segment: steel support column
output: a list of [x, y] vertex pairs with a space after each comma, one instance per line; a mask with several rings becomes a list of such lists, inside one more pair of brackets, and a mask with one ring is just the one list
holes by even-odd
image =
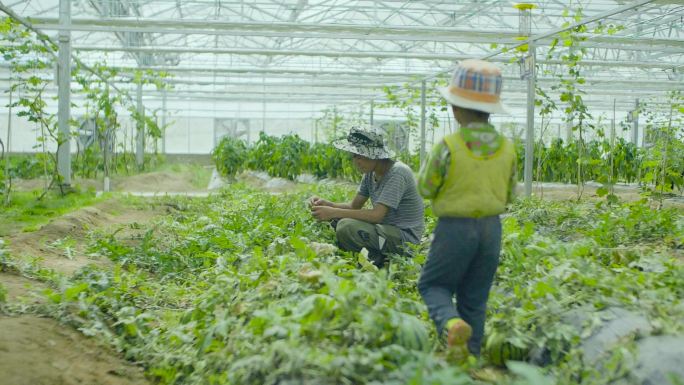
[[144, 165], [144, 124], [142, 120], [144, 117], [144, 107], [142, 101], [142, 81], [137, 86], [137, 109], [140, 118], [137, 122], [136, 131], [136, 164], [139, 170], [142, 170]]
[[635, 107], [632, 113], [632, 141], [638, 148], [639, 144], [638, 142], [639, 124], [639, 115], [638, 111], [639, 107], [639, 99], [636, 99], [635, 103]]
[[66, 28], [60, 30], [58, 36], [59, 45], [58, 60], [58, 135], [57, 168], [60, 179], [60, 184], [64, 186], [70, 186], [71, 182], [71, 158], [70, 143], [71, 139], [69, 122], [70, 118], [70, 87], [71, 51], [70, 30], [68, 29], [71, 21], [70, 0], [60, 0], [59, 5], [60, 25]]
[[166, 154], [166, 125], [167, 117], [166, 119], [167, 109], [167, 95], [166, 90], [165, 88], [162, 92], [162, 114], [161, 118], [162, 132], [162, 154]]
[[535, 82], [536, 78], [535, 63], [535, 52], [536, 50], [533, 42], [530, 42], [529, 48], [529, 52], [531, 64], [531, 70], [527, 78], [527, 126], [526, 131], [525, 154], [524, 174], [525, 196], [529, 197], [532, 193], [533, 163], [534, 149], [534, 124], [535, 102]]
[[10, 194], [9, 194], [11, 186], [10, 165], [10, 158], [9, 154], [11, 150], [12, 121], [12, 107], [13, 95], [11, 79], [12, 75], [12, 71], [10, 67], [9, 73], [9, 77], [10, 81], [9, 86], [8, 121], [7, 126], [7, 136], [6, 147], [4, 148], [5, 164], [5, 197], [4, 201], [5, 205], [9, 205], [10, 201]]
[[420, 152], [419, 156], [420, 162], [420, 167], [422, 167], [425, 159], [426, 145], [425, 135], [426, 121], [426, 81], [422, 79], [421, 86], [421, 122], [420, 120], [421, 127]]
[[374, 123], [374, 100], [371, 100], [370, 103], [370, 126], [373, 127]]

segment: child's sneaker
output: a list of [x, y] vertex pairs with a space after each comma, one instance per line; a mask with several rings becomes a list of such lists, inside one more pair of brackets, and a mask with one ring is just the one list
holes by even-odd
[[471, 326], [460, 318], [455, 318], [448, 321], [446, 326], [447, 340], [447, 350], [448, 358], [458, 363], [464, 363], [468, 360], [469, 353], [467, 344], [472, 334], [472, 330]]

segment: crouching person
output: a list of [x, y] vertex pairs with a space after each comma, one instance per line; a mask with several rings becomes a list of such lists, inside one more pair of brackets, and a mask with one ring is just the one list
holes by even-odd
[[[356, 195], [350, 203], [336, 203], [314, 196], [309, 201], [312, 216], [318, 220], [331, 222], [335, 228], [338, 246], [343, 250], [357, 252], [365, 247], [369, 252], [369, 258], [377, 267], [383, 267], [388, 254], [393, 253], [406, 255], [409, 251], [408, 244], [418, 244], [424, 230], [424, 202], [418, 193], [415, 178], [410, 168], [402, 162], [393, 160], [393, 154], [385, 145], [382, 134], [372, 129], [353, 127], [347, 137], [333, 143], [334, 147], [349, 152], [354, 164], [364, 174]], [[369, 198], [371, 202], [371, 208], [363, 208]]]

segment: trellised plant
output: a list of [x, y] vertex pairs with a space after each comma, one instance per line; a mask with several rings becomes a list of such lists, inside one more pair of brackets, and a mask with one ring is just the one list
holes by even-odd
[[[606, 146], [604, 142], [600, 142], [603, 147], [602, 151], [596, 151], [596, 148], [588, 148], [585, 136], [590, 131], [601, 140], [605, 137], [599, 121], [597, 125], [583, 98], [586, 93], [582, 88], [586, 81], [581, 71], [581, 62], [587, 50], [581, 44], [588, 38], [583, 35], [587, 33], [600, 34], [613, 34], [624, 28], [620, 25], [599, 23], [591, 30], [583, 24], [559, 33], [552, 41], [547, 54], [547, 59], [560, 59], [565, 72], [554, 74], [558, 79], [558, 83], [550, 87], [552, 91], [560, 92], [559, 101], [565, 106], [563, 110], [565, 121], [572, 126], [572, 131], [577, 133], [578, 137], [573, 144], [577, 154], [576, 165], [576, 171], [574, 181], [578, 187], [578, 200], [582, 195], [584, 184], [588, 179], [588, 170], [604, 164], [601, 156], [607, 153], [611, 156], [610, 146]], [[610, 179], [610, 173], [600, 173], [594, 179], [604, 185], [600, 190], [600, 195], [608, 195], [608, 201], [615, 201], [616, 197], [608, 189], [615, 181]], [[542, 98], [537, 100], [537, 105], [542, 107], [542, 115], [558, 108], [543, 90], [538, 89], [537, 94]], [[561, 26], [567, 27], [573, 22], [579, 22], [582, 18], [582, 8], [576, 9], [572, 17], [568, 7], [562, 15], [571, 19]]]
[[[425, 108], [425, 138], [421, 138], [420, 128], [421, 88], [416, 82], [399, 86], [387, 86], [382, 88], [385, 95], [385, 102], [377, 104], [379, 108], [396, 108], [404, 114], [404, 123], [408, 130], [408, 136], [413, 139], [414, 146], [413, 151], [407, 147], [399, 153], [399, 159], [417, 171], [420, 167], [419, 155], [421, 150], [421, 139], [427, 141], [428, 136], [434, 136], [435, 130], [440, 126], [439, 115], [446, 113], [449, 119], [453, 119], [446, 102], [436, 92], [436, 87], [446, 85], [446, 79], [441, 76], [426, 83], [425, 92], [426, 103]], [[426, 152], [431, 151], [426, 145]]]
[[[59, 187], [62, 194], [66, 192], [63, 188], [62, 179], [57, 169], [57, 154], [62, 146], [76, 134], [65, 135], [58, 130], [56, 115], [46, 111], [47, 103], [45, 93], [46, 88], [53, 80], [39, 74], [50, 72], [55, 67], [57, 47], [47, 35], [30, 30], [11, 18], [2, 18], [0, 22], [0, 34], [3, 40], [10, 43], [0, 46], [0, 54], [10, 66], [11, 80], [10, 92], [17, 97], [9, 106], [18, 109], [16, 115], [36, 124], [39, 134], [35, 148], [41, 150], [35, 158], [42, 162], [44, 175], [51, 180], [39, 200], [55, 185]], [[75, 172], [88, 177], [95, 175], [99, 169], [106, 170], [119, 168], [109, 165], [119, 163], [116, 158], [103, 160], [101, 155], [109, 153], [101, 150], [106, 146], [113, 147], [115, 131], [120, 127], [116, 110], [133, 104], [130, 96], [126, 91], [117, 90], [113, 94], [108, 83], [118, 74], [103, 64], [97, 64], [92, 67], [85, 67], [78, 59], [71, 76], [82, 88], [76, 92], [84, 92], [86, 99], [86, 108], [90, 113], [85, 117], [94, 119], [99, 145], [79, 152], [74, 160]], [[145, 134], [154, 139], [161, 137], [162, 128], [156, 122], [156, 112], [146, 115], [140, 113], [134, 108], [129, 108], [133, 119], [145, 130]], [[148, 70], [136, 72], [133, 82], [137, 84], [154, 84], [159, 90], [168, 86], [165, 81], [169, 73]], [[77, 124], [72, 118], [69, 123], [71, 129], [75, 128]], [[3, 172], [3, 178], [11, 178], [12, 172]], [[146, 156], [144, 164], [156, 157]], [[124, 168], [128, 169], [124, 148]], [[4, 193], [9, 198], [9, 189], [5, 189]]]
[[120, 128], [120, 124], [116, 108], [123, 105], [124, 99], [120, 93], [111, 91], [107, 82], [117, 76], [117, 71], [110, 68], [103, 64], [97, 64], [91, 68], [98, 72], [98, 76], [84, 72], [78, 67], [74, 74], [74, 79], [82, 88], [81, 92], [85, 94], [86, 100], [86, 110], [90, 112], [83, 117], [87, 120], [91, 118], [94, 122], [97, 146], [94, 145], [83, 149], [79, 149], [74, 165], [75, 172], [79, 172], [84, 177], [96, 177], [98, 170], [102, 170], [107, 177], [111, 171], [116, 171], [112, 166], [113, 151], [116, 131]]
[[314, 142], [324, 142], [334, 140], [344, 135], [343, 127], [346, 125], [344, 121], [345, 117], [336, 110], [338, 109], [334, 108], [329, 108], [322, 111], [323, 116], [315, 120], [316, 126], [314, 136]]
[[[156, 118], [156, 111], [151, 114], [146, 114], [142, 111], [139, 111], [136, 106], [130, 104], [128, 109], [137, 127], [143, 131], [143, 143], [145, 143], [145, 138], [149, 138], [156, 141], [162, 137], [163, 131], [166, 127], [160, 127]], [[146, 71], [136, 71], [133, 78], [133, 83], [137, 85], [143, 85], [150, 84], [155, 86], [159, 90], [167, 89], [171, 86], [164, 80], [170, 76], [169, 73], [162, 71], [144, 70]], [[145, 162], [143, 162], [142, 169], [145, 169]]]
[[[572, 130], [578, 134], [577, 147], [578, 155], [576, 181], [578, 188], [578, 199], [582, 195], [585, 179], [583, 167], [587, 161], [585, 150], [585, 142], [584, 135], [587, 128], [593, 129], [594, 125], [590, 122], [592, 118], [582, 96], [586, 93], [579, 87], [586, 82], [581, 73], [580, 62], [587, 50], [580, 45], [587, 38], [579, 35], [588, 31], [586, 26], [582, 25], [562, 32], [552, 41], [547, 57], [551, 58], [559, 44], [568, 49], [559, 55], [567, 72], [558, 74], [559, 83], [550, 89], [560, 92], [560, 101], [565, 103], [564, 113], [566, 121], [572, 125]], [[582, 12], [581, 7], [574, 16], [574, 21], [581, 20]], [[566, 28], [571, 22], [567, 21], [562, 25]], [[566, 8], [563, 15], [568, 16], [569, 12]]]
[[[57, 48], [42, 35], [37, 35], [28, 30], [11, 18], [5, 18], [0, 21], [0, 33], [5, 41], [11, 43], [0, 46], [0, 53], [9, 64], [12, 77], [9, 91], [17, 98], [8, 106], [18, 109], [17, 116], [22, 117], [36, 125], [39, 133], [35, 148], [40, 149], [44, 156], [43, 168], [45, 176], [50, 178], [49, 184], [39, 199], [42, 199], [51, 187], [57, 185], [63, 194], [62, 179], [57, 170], [57, 154], [61, 146], [70, 139], [58, 131], [56, 116], [45, 111], [47, 104], [44, 95], [45, 90], [51, 81], [39, 76], [39, 72], [53, 68], [55, 61], [55, 53]], [[48, 150], [53, 144], [57, 145], [53, 152]]]
[[642, 174], [641, 178], [642, 188], [647, 195], [655, 198], [661, 207], [664, 195], [684, 188], [684, 144], [681, 139], [684, 135], [684, 97], [680, 91], [674, 91], [669, 94], [670, 104], [667, 111], [658, 111], [655, 107], [646, 109], [647, 105], [642, 105], [640, 111], [646, 118], [645, 130], [644, 159], [641, 165]]

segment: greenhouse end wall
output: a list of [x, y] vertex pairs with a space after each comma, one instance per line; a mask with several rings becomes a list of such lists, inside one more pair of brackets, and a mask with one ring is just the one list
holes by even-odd
[[[251, 143], [258, 140], [259, 132], [263, 130], [269, 135], [278, 136], [296, 133], [305, 140], [314, 141], [313, 121], [305, 119], [217, 119], [206, 117], [168, 117], [168, 124], [163, 140], [159, 139], [156, 145], [157, 153], [178, 154], [209, 154], [223, 135], [235, 135]], [[12, 116], [12, 134], [10, 140], [9, 152], [16, 153], [34, 153], [43, 151], [39, 138], [41, 134], [39, 126], [20, 117]], [[135, 151], [135, 123], [129, 119], [121, 119], [121, 128], [116, 132], [117, 152], [124, 148], [128, 151]], [[8, 114], [0, 114], [0, 138], [7, 147]], [[226, 129], [226, 122], [239, 122], [237, 132]], [[155, 152], [155, 144], [152, 140], [146, 142], [146, 152]], [[71, 151], [75, 154], [78, 150], [78, 139], [74, 138], [71, 142]], [[56, 148], [56, 143], [49, 141], [44, 151], [54, 152]]]

